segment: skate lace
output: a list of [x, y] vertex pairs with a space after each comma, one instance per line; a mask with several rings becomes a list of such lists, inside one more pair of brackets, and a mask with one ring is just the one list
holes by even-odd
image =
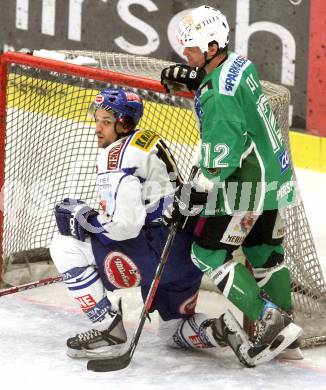
[[255, 342], [253, 343], [257, 344], [261, 341], [265, 333], [266, 325], [265, 321], [262, 321], [259, 325], [258, 330], [257, 337], [256, 335]]
[[83, 342], [88, 341], [90, 341], [97, 337], [101, 335], [101, 332], [95, 329], [91, 329], [91, 330], [81, 333], [77, 334], [78, 339]]

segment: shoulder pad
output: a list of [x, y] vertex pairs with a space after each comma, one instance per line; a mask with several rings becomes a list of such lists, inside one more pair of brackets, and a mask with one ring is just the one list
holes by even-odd
[[130, 145], [135, 147], [143, 151], [148, 152], [149, 152], [156, 143], [160, 137], [159, 136], [159, 135], [154, 132], [149, 130], [144, 130], [146, 131], [140, 131], [136, 133], [135, 134], [132, 138]]
[[243, 56], [232, 53], [223, 65], [220, 73], [219, 82], [219, 92], [223, 95], [234, 96], [239, 85], [241, 81], [244, 70], [251, 64], [251, 61], [244, 57]]

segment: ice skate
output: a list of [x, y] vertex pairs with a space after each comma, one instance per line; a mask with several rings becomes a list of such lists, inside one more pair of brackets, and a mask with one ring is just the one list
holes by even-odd
[[229, 345], [235, 354], [238, 358], [240, 362], [246, 366], [250, 366], [244, 358], [243, 354], [239, 352], [241, 348], [246, 351], [252, 346], [248, 336], [237, 320], [229, 310], [213, 322], [211, 326], [213, 335], [217, 343], [222, 347]]
[[113, 318], [111, 323], [106, 330], [99, 330], [95, 328], [89, 330], [85, 332], [76, 334], [75, 336], [67, 340], [67, 355], [72, 358], [93, 357], [93, 358], [105, 356], [114, 350], [115, 351], [120, 349], [127, 340], [127, 336], [122, 319], [121, 302], [119, 302], [119, 307], [118, 311], [109, 313]]
[[284, 351], [287, 347], [295, 342], [302, 332], [301, 328], [293, 323], [290, 317], [287, 313], [283, 312], [270, 302], [266, 302], [262, 317], [258, 324], [258, 331], [256, 336], [252, 343], [252, 347], [247, 350], [249, 351], [242, 351], [249, 366], [254, 366], [258, 364], [261, 364], [270, 360]]

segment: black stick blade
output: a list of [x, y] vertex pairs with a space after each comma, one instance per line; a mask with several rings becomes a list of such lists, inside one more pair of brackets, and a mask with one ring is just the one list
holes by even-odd
[[114, 357], [103, 359], [99, 359], [89, 360], [87, 364], [87, 370], [97, 372], [107, 372], [120, 370], [127, 367], [131, 361], [132, 355], [129, 350], [127, 352], [122, 355]]

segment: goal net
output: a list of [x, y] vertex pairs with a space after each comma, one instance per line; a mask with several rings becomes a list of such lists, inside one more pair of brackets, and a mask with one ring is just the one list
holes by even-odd
[[[0, 56], [0, 129], [2, 140], [2, 164], [0, 169], [2, 213], [0, 217], [1, 231], [0, 236], [3, 255], [2, 275], [12, 260], [24, 254], [19, 261], [31, 265], [39, 253], [45, 262], [49, 262], [47, 249], [56, 230], [55, 218], [53, 213], [54, 205], [65, 197], [80, 198], [97, 209], [97, 185], [96, 168], [97, 147], [93, 119], [87, 114], [95, 95], [103, 88], [121, 86], [134, 90], [144, 99], [145, 111], [139, 127], [157, 132], [163, 137], [174, 155], [183, 178], [188, 176], [194, 151], [199, 139], [198, 127], [193, 111], [191, 94], [183, 92], [173, 96], [166, 95], [159, 81], [161, 69], [168, 66], [170, 62], [144, 57], [113, 53], [74, 51], [62, 51], [67, 60], [83, 57], [93, 58], [98, 64], [93, 67], [76, 65], [19, 53], [6, 53]], [[287, 229], [285, 244], [285, 257], [292, 276], [295, 320], [304, 328], [303, 347], [326, 342], [326, 304], [325, 284], [302, 201], [286, 209]], [[269, 99], [290, 153], [288, 119], [289, 93], [286, 88], [265, 81], [262, 88]]]

